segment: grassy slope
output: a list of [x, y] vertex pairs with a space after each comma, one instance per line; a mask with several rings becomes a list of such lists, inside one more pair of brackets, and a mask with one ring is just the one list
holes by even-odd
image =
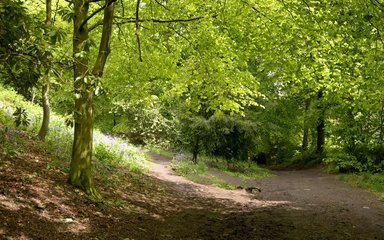
[[229, 189], [235, 189], [238, 187], [230, 183], [219, 177], [209, 174], [210, 169], [216, 170], [235, 177], [246, 179], [258, 179], [271, 176], [273, 175], [265, 169], [259, 167], [256, 163], [252, 162], [234, 162], [230, 164], [223, 160], [218, 159], [214, 159], [204, 156], [200, 158], [198, 163], [194, 164], [188, 159], [191, 157], [183, 154], [178, 154], [176, 155], [169, 152], [163, 151], [158, 151], [159, 154], [169, 157], [170, 156], [174, 156], [174, 159], [171, 164], [172, 169], [176, 171], [179, 175], [183, 176], [192, 181], [198, 183], [208, 185], [214, 185], [222, 188]]
[[384, 174], [382, 173], [378, 173], [374, 174], [370, 173], [357, 173], [353, 174], [348, 174], [340, 175], [340, 179], [353, 185], [364, 189], [367, 189], [373, 192], [378, 195], [381, 200], [384, 201]]
[[[79, 191], [66, 184], [67, 174], [64, 167], [59, 166], [54, 155], [46, 150], [32, 135], [20, 130], [10, 129], [5, 136], [10, 141], [15, 149], [12, 153], [0, 152], [0, 239], [144, 239], [153, 238], [156, 233], [151, 232], [153, 226], [162, 227], [163, 221], [156, 216], [165, 215], [167, 211], [174, 211], [173, 215], [185, 205], [190, 205], [177, 198], [170, 188], [163, 183], [146, 175], [132, 171], [122, 165], [111, 165], [97, 167], [95, 173], [95, 186], [103, 196], [103, 201], [95, 202]], [[172, 206], [167, 206], [167, 202], [173, 202]], [[164, 229], [170, 228], [164, 225]]]
[[[135, 147], [131, 145], [126, 141], [122, 139], [100, 133], [99, 131], [95, 130], [94, 135], [94, 164], [96, 168], [109, 168], [118, 165], [123, 165], [134, 171], [140, 172], [145, 171], [148, 167], [148, 162], [145, 154]], [[26, 101], [20, 96], [13, 91], [0, 86], [0, 123], [2, 126], [0, 137], [7, 134], [8, 129], [15, 129], [12, 115], [17, 107], [25, 108], [27, 112], [30, 124], [27, 126], [22, 126], [21, 130], [28, 132], [33, 136], [37, 134], [41, 123], [42, 115], [42, 109], [38, 106]], [[62, 167], [64, 171], [67, 171], [68, 166], [71, 155], [73, 136], [73, 130], [65, 125], [65, 118], [53, 113], [50, 120], [50, 130], [45, 143], [39, 143], [39, 146], [47, 151], [54, 157], [56, 166]], [[3, 139], [3, 143], [0, 147], [5, 154], [11, 154], [18, 146], [13, 146], [9, 140]]]
[[[154, 216], [162, 214], [166, 211], [163, 206], [165, 202], [175, 202], [175, 209], [184, 205], [183, 200], [174, 200], [175, 196], [166, 184], [141, 173], [148, 168], [148, 162], [144, 153], [123, 140], [104, 135], [96, 131], [95, 136], [94, 174], [95, 186], [103, 196], [103, 200], [95, 202], [79, 191], [66, 184], [72, 141], [72, 129], [65, 127], [63, 117], [52, 115], [50, 131], [45, 143], [41, 142], [35, 137], [40, 124], [41, 116], [41, 111], [39, 107], [25, 101], [13, 91], [0, 87], [0, 223], [0, 239], [113, 239], [142, 239], [154, 235], [150, 231], [153, 225], [161, 226], [162, 222]], [[16, 107], [26, 108], [31, 125], [17, 129], [14, 125], [12, 115]], [[146, 233], [137, 230], [138, 226]]]

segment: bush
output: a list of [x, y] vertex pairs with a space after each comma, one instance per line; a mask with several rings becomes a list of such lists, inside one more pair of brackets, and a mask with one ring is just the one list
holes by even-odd
[[247, 120], [224, 115], [220, 116], [213, 116], [208, 119], [198, 116], [191, 117], [182, 121], [182, 130], [180, 136], [179, 142], [187, 151], [191, 152], [193, 156], [192, 159], [196, 162], [198, 154], [204, 153], [211, 156], [220, 157], [229, 162], [247, 160], [251, 158], [255, 153], [257, 138], [257, 129], [256, 124], [248, 120]]
[[347, 174], [340, 176], [340, 179], [344, 181], [348, 182], [355, 186], [366, 189], [368, 189], [378, 194], [379, 194], [380, 198], [384, 201], [384, 175], [380, 173], [373, 174], [371, 173], [355, 173], [353, 174]]
[[196, 164], [192, 163], [194, 162], [184, 160], [180, 161], [181, 160], [173, 160], [170, 165], [172, 169], [182, 176], [187, 176], [193, 174], [204, 174], [208, 169], [207, 165], [203, 162], [200, 162]]
[[[148, 167], [145, 154], [136, 148], [129, 145], [127, 141], [102, 134], [96, 130], [94, 132], [94, 153], [96, 165], [113, 167], [119, 164], [127, 167], [132, 170], [140, 172], [145, 171]], [[0, 145], [0, 150], [7, 151], [7, 153], [13, 153], [15, 148], [9, 138], [8, 130], [15, 127], [12, 116], [15, 112], [16, 106], [23, 109], [28, 112], [28, 116], [22, 111], [16, 112], [21, 124], [27, 116], [31, 123], [26, 129], [28, 132], [35, 133], [39, 130], [41, 124], [42, 108], [25, 101], [22, 97], [11, 90], [6, 89], [0, 85], [0, 124], [4, 127], [0, 133], [0, 139], [4, 144]], [[49, 166], [59, 167], [64, 170], [68, 170], [71, 157], [73, 142], [73, 127], [66, 127], [65, 118], [52, 114], [51, 117], [49, 131], [44, 142], [39, 143], [40, 149], [52, 155], [53, 162]]]
[[105, 168], [115, 167], [119, 163], [123, 160], [123, 158], [121, 154], [102, 143], [95, 145], [94, 154], [93, 152], [94, 160], [96, 164], [96, 168], [100, 167], [101, 166]]
[[331, 151], [333, 152], [329, 152], [327, 156], [323, 161], [327, 166], [328, 170], [328, 172], [332, 173], [341, 172], [359, 172], [363, 171], [363, 164], [361, 164], [355, 156], [346, 153], [341, 151]]
[[148, 170], [148, 163], [147, 158], [143, 151], [136, 148], [128, 144], [128, 141], [115, 137], [108, 135], [103, 134], [95, 130], [94, 137], [94, 141], [95, 145], [94, 152], [94, 159], [96, 167], [102, 167], [110, 169], [119, 166], [123, 166], [128, 168], [133, 171], [140, 172]]
[[29, 120], [27, 110], [19, 107], [17, 107], [15, 112], [13, 114], [14, 120], [16, 127], [20, 127], [21, 126], [26, 127], [30, 125], [30, 118]]
[[228, 161], [235, 161], [248, 160], [255, 154], [257, 138], [257, 126], [252, 122], [248, 120], [240, 119], [228, 116], [222, 115], [224, 116], [214, 116], [209, 119], [209, 123], [211, 127], [212, 131], [213, 141], [213, 146], [208, 153], [214, 156], [222, 157]]
[[204, 160], [209, 167], [212, 168], [216, 169], [230, 175], [243, 178], [257, 179], [270, 176], [272, 175], [269, 171], [257, 165], [257, 163], [253, 161], [234, 161], [231, 163], [224, 159], [218, 158], [213, 159], [206, 156]]

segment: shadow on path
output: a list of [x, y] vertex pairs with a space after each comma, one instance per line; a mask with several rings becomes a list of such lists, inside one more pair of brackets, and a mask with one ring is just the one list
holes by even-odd
[[168, 166], [172, 159], [153, 153], [149, 153], [152, 159], [151, 175], [165, 181], [173, 182], [178, 186], [178, 190], [185, 192], [186, 197], [193, 195], [221, 200], [225, 200], [230, 205], [241, 205], [247, 213], [242, 221], [252, 221], [248, 218], [265, 216], [260, 213], [260, 209], [268, 209], [270, 218], [263, 219], [276, 227], [281, 223], [281, 218], [285, 221], [283, 225], [291, 229], [292, 234], [287, 235], [287, 239], [324, 239], [384, 239], [384, 204], [372, 193], [351, 186], [336, 179], [336, 176], [325, 174], [321, 168], [293, 171], [276, 171], [274, 177], [259, 180], [243, 179], [226, 174], [216, 170], [209, 170], [208, 173], [220, 178], [234, 185], [241, 185], [256, 186], [262, 189], [262, 193], [249, 194], [242, 190], [227, 190], [194, 183], [176, 175]]

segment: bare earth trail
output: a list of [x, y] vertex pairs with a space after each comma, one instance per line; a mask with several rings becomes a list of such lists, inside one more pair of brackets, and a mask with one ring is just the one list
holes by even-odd
[[[0, 154], [0, 240], [71, 240], [75, 239], [90, 240], [193, 240], [201, 239], [244, 240], [267, 240], [292, 239], [303, 240], [384, 239], [384, 203], [379, 201], [376, 196], [370, 193], [350, 186], [337, 180], [335, 176], [326, 175], [319, 169], [299, 171], [275, 171], [276, 177], [255, 181], [249, 180], [245, 185], [261, 187], [262, 193], [249, 194], [242, 190], [225, 190], [210, 186], [195, 184], [176, 175], [169, 167], [171, 159], [155, 154], [149, 154], [153, 160], [150, 174], [136, 173], [124, 167], [105, 169], [95, 179], [95, 186], [103, 195], [102, 202], [96, 202], [67, 184], [67, 174], [59, 168], [51, 167], [52, 157], [48, 154], [24, 133], [15, 131], [14, 133], [26, 140], [24, 148], [30, 150], [20, 152], [13, 156]], [[211, 174], [225, 179], [233, 184], [244, 185], [244, 180], [211, 170]]]
[[[167, 182], [174, 183], [176, 191], [181, 193], [182, 197], [186, 199], [193, 199], [196, 205], [201, 204], [207, 211], [207, 215], [193, 211], [185, 218], [192, 226], [197, 224], [199, 233], [191, 234], [188, 239], [384, 239], [384, 204], [373, 194], [357, 188], [352, 187], [345, 183], [338, 181], [335, 176], [324, 174], [320, 168], [296, 171], [282, 171], [274, 172], [275, 176], [271, 178], [260, 180], [245, 180], [212, 170], [208, 173], [224, 179], [232, 184], [241, 185], [256, 186], [262, 189], [262, 193], [250, 194], [242, 190], [226, 190], [211, 186], [196, 184], [176, 175], [169, 167], [170, 159], [151, 152], [150, 156], [153, 160], [150, 175]], [[211, 217], [212, 211], [211, 207], [216, 205], [217, 209]], [[184, 221], [179, 218], [174, 221]], [[183, 223], [174, 223], [169, 223], [183, 225]]]

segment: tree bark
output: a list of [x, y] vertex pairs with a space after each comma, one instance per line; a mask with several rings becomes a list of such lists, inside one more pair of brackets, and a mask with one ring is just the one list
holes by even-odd
[[89, 1], [81, 0], [76, 0], [74, 6], [75, 13], [74, 20], [73, 47], [74, 61], [74, 85], [76, 97], [75, 104], [75, 117], [74, 140], [72, 152], [72, 157], [68, 182], [72, 185], [81, 189], [89, 195], [97, 199], [101, 197], [92, 184], [92, 162], [93, 140], [93, 130], [94, 120], [93, 103], [95, 87], [89, 80], [91, 78], [96, 81], [102, 76], [104, 67], [109, 53], [109, 48], [112, 31], [112, 26], [115, 0], [105, 1], [103, 30], [97, 59], [92, 71], [90, 72], [87, 55], [89, 49], [86, 43], [89, 37], [89, 33], [87, 24], [89, 5]]
[[384, 102], [383, 100], [381, 104], [380, 117], [380, 127], [379, 142], [381, 146], [383, 145], [384, 133]]
[[311, 98], [309, 98], [305, 100], [305, 106], [304, 119], [303, 126], [304, 130], [303, 132], [302, 147], [302, 151], [306, 151], [308, 149], [309, 143], [309, 134], [308, 117], [308, 113], [310, 108], [311, 102]]
[[50, 119], [50, 112], [49, 93], [49, 73], [46, 73], [45, 79], [46, 78], [45, 82], [43, 83], [42, 90], [42, 98], [43, 114], [43, 118], [41, 127], [39, 131], [38, 136], [40, 140], [45, 141], [45, 138], [48, 132]]
[[199, 136], [197, 136], [194, 143], [192, 153], [193, 157], [192, 155], [192, 162], [195, 164], [199, 163], [198, 162], [198, 155], [200, 151], [200, 140]]
[[318, 102], [317, 105], [318, 112], [317, 131], [317, 145], [316, 152], [320, 154], [323, 154], [324, 152], [325, 138], [325, 125], [324, 112], [324, 108], [320, 102], [323, 96], [323, 92], [324, 91], [320, 90], [317, 95]]
[[99, 48], [98, 56], [92, 72], [93, 76], [100, 77], [103, 75], [103, 72], [106, 61], [108, 56], [110, 52], [110, 46], [112, 31], [114, 13], [114, 9], [115, 1], [117, 0], [106, 0], [106, 4], [107, 6], [104, 10], [103, 30]]
[[[45, 141], [45, 138], [48, 132], [50, 119], [50, 113], [49, 92], [50, 85], [49, 80], [49, 69], [47, 69], [45, 73], [44, 80], [42, 88], [42, 98], [43, 114], [43, 118], [41, 127], [39, 131], [38, 136], [40, 140]], [[50, 29], [52, 24], [52, 0], [46, 0], [46, 19], [45, 24], [47, 29]], [[49, 38], [49, 34], [47, 34], [47, 38]]]
[[349, 128], [348, 133], [349, 133], [347, 137], [346, 136], [347, 144], [347, 148], [349, 153], [354, 153], [356, 149], [356, 136], [357, 132], [356, 131], [356, 126], [353, 111], [353, 109], [348, 109], [347, 114], [347, 127]]

